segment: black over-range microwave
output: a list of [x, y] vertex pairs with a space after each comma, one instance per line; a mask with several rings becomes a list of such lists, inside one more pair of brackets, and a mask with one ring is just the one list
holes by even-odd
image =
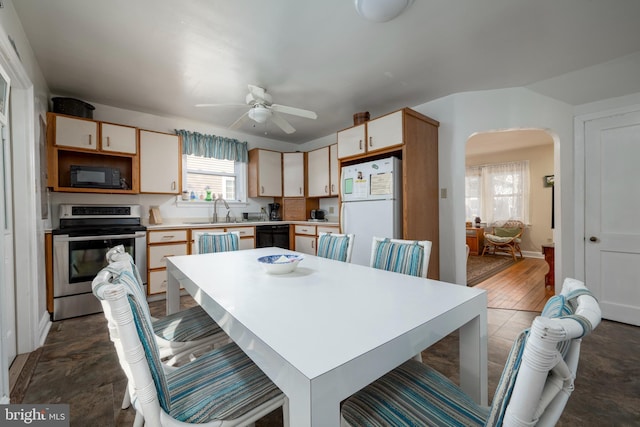
[[95, 166], [77, 165], [70, 165], [71, 185], [73, 187], [95, 188], [114, 189], [126, 188], [123, 185], [123, 181], [121, 181], [120, 170], [116, 168]]

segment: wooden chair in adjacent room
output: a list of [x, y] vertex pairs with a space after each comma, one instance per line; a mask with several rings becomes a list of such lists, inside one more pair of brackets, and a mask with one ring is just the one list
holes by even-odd
[[482, 252], [482, 257], [486, 253], [506, 252], [512, 255], [514, 261], [516, 261], [516, 254], [517, 252], [522, 259], [523, 257], [520, 247], [521, 237], [524, 231], [524, 224], [522, 221], [514, 220], [509, 220], [500, 225], [494, 225], [490, 232], [485, 231], [484, 236], [485, 245]]

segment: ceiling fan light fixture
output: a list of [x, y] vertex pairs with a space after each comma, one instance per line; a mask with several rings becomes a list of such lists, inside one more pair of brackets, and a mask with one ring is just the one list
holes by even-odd
[[359, 15], [369, 21], [376, 22], [387, 22], [399, 16], [414, 0], [355, 0], [355, 7]]
[[270, 117], [271, 113], [269, 109], [259, 106], [250, 109], [248, 113], [249, 118], [258, 123], [265, 123], [268, 118]]

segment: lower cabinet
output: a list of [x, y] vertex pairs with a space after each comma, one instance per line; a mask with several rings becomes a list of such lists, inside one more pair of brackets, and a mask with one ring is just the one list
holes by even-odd
[[306, 254], [315, 255], [316, 253], [316, 226], [299, 225], [295, 225], [295, 235], [294, 239], [295, 243], [295, 250]]
[[154, 294], [166, 292], [167, 285], [166, 264], [166, 258], [171, 256], [186, 255], [188, 252], [188, 234], [186, 229], [174, 229], [168, 230], [149, 231], [147, 237], [148, 251], [147, 255], [148, 269], [148, 294]]
[[320, 233], [339, 233], [339, 227], [331, 226], [319, 226], [299, 225], [295, 225], [295, 251], [313, 255], [316, 255], [317, 251], [317, 238]]

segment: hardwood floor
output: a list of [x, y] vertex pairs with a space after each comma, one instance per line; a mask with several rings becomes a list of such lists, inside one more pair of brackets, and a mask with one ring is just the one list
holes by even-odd
[[548, 265], [543, 259], [525, 258], [474, 287], [488, 290], [488, 307], [493, 308], [540, 312], [548, 298], [545, 294], [544, 277], [548, 270]]

